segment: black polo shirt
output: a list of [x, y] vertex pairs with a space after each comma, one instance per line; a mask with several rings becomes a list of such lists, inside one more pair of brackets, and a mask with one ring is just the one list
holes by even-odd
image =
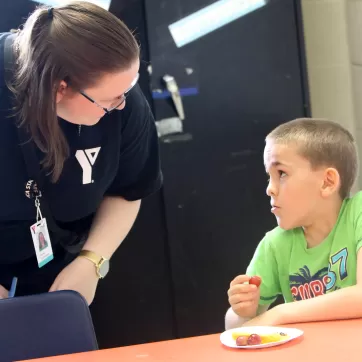
[[[158, 139], [154, 121], [150, 108], [140, 89], [137, 85], [127, 97], [125, 109], [104, 116], [95, 126], [82, 126], [80, 134], [76, 125], [58, 118], [60, 125], [69, 144], [70, 156], [65, 162], [60, 179], [53, 184], [48, 176], [45, 182], [46, 195], [53, 217], [65, 229], [80, 231], [89, 227], [89, 223], [105, 195], [120, 196], [128, 200], [136, 200], [144, 198], [155, 192], [161, 187], [162, 181], [159, 158]], [[14, 117], [11, 117], [11, 95], [5, 84], [4, 77], [4, 40], [10, 34], [0, 34], [0, 166], [1, 170], [0, 179], [0, 263], [6, 261], [19, 261], [34, 255], [33, 245], [29, 229], [30, 224], [35, 222], [36, 212], [34, 201], [25, 197], [24, 186], [29, 179], [19, 141]]]

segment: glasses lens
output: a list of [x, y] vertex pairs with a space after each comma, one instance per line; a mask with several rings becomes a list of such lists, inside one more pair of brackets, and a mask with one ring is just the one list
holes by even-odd
[[123, 98], [118, 99], [114, 102], [113, 102], [108, 110], [109, 111], [113, 110], [120, 107], [124, 102], [126, 98], [124, 94], [122, 97]]
[[138, 73], [135, 79], [131, 85], [131, 87], [124, 93], [122, 97], [118, 99], [112, 104], [108, 110], [108, 112], [109, 112], [120, 107], [125, 101], [127, 96], [129, 95], [129, 93], [134, 87], [137, 83], [139, 78], [139, 74]]

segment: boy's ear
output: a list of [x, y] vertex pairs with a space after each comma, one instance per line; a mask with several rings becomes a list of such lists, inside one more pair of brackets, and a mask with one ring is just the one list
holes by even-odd
[[324, 171], [324, 175], [323, 182], [321, 191], [323, 197], [327, 197], [339, 191], [340, 187], [340, 176], [338, 172], [335, 168], [328, 168]]

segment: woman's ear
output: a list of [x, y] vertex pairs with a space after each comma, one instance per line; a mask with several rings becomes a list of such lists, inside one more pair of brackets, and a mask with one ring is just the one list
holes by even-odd
[[340, 182], [341, 182], [339, 173], [338, 172], [335, 168], [328, 168], [324, 170], [324, 175], [322, 187], [322, 195], [323, 197], [327, 197], [339, 191], [340, 187]]
[[63, 98], [66, 94], [68, 87], [67, 83], [65, 81], [61, 81], [58, 86], [58, 87], [56, 95], [56, 103], [58, 104]]

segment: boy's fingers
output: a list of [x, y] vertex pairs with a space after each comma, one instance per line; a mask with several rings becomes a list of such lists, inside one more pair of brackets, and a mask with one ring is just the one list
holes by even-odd
[[243, 293], [241, 294], [237, 294], [229, 297], [229, 301], [230, 305], [236, 305], [240, 303], [249, 302], [249, 301], [254, 302], [257, 300], [257, 295], [254, 293]]
[[253, 307], [255, 305], [255, 301], [247, 301], [245, 302], [241, 302], [232, 306], [232, 310], [236, 313], [243, 311], [245, 311], [245, 309]]
[[255, 285], [243, 284], [239, 284], [232, 286], [228, 291], [228, 295], [230, 296], [235, 294], [244, 293], [248, 293], [257, 291], [257, 287]]
[[230, 286], [231, 287], [237, 284], [242, 284], [246, 282], [250, 282], [249, 281], [251, 277], [246, 275], [240, 275], [238, 276], [231, 281]]

